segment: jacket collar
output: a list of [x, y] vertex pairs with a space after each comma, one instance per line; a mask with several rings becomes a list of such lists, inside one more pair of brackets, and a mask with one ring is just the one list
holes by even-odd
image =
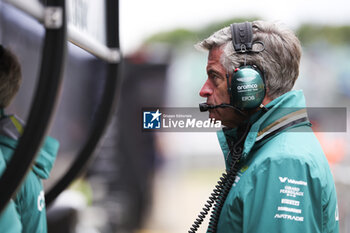
[[[2, 147], [3, 156], [7, 164], [11, 160], [13, 151], [16, 149], [19, 139], [23, 132], [24, 122], [15, 115], [5, 115], [3, 109], [0, 109], [0, 144]], [[47, 179], [52, 168], [56, 157], [59, 146], [58, 140], [50, 137], [46, 137], [46, 138], [32, 167], [33, 171], [42, 179]]]
[[0, 135], [3, 135], [8, 137], [14, 140], [18, 140], [22, 134], [23, 133], [24, 123], [22, 120], [15, 115], [5, 115], [4, 110], [5, 109], [0, 108]]
[[[302, 90], [297, 91], [291, 91], [273, 100], [266, 106], [269, 110], [265, 113], [261, 110], [250, 117], [249, 122], [252, 125], [244, 143], [242, 159], [245, 159], [256, 143], [264, 143], [281, 132], [293, 127], [304, 125], [310, 125], [307, 115], [304, 96]], [[227, 143], [227, 136], [237, 141], [237, 129], [222, 129], [217, 134], [220, 145], [225, 157], [226, 164], [227, 164], [229, 151], [229, 147]]]

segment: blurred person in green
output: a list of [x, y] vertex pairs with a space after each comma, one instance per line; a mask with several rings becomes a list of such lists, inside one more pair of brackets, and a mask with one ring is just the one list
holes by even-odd
[[301, 44], [292, 31], [279, 24], [261, 21], [237, 23], [221, 29], [195, 46], [210, 51], [206, 69], [208, 77], [200, 92], [200, 96], [206, 98], [206, 103], [200, 104], [201, 111], [209, 111], [209, 117], [221, 121], [225, 127], [217, 133], [225, 161], [227, 174], [224, 174], [203, 210], [189, 232], [195, 232], [213, 205], [207, 232], [264, 233], [292, 233], [299, 232], [308, 233], [339, 232], [339, 219], [335, 186], [329, 166], [323, 151], [312, 130], [307, 114], [304, 96], [302, 90], [292, 90], [295, 82], [299, 75], [299, 66], [301, 55]]
[[[11, 200], [5, 211], [1, 214], [0, 221], [0, 232], [8, 233], [12, 232], [33, 233], [47, 233], [47, 227], [44, 191], [42, 183], [42, 179], [47, 179], [55, 160], [59, 145], [58, 141], [50, 137], [47, 137], [35, 161], [22, 184], [19, 188], [16, 194]], [[4, 109], [8, 106], [16, 94], [19, 89], [21, 81], [21, 69], [18, 60], [14, 54], [9, 50], [0, 45], [0, 174], [2, 174], [6, 168], [7, 163], [11, 160], [11, 157], [16, 148], [18, 140], [23, 131], [24, 124], [16, 115], [6, 115]]]

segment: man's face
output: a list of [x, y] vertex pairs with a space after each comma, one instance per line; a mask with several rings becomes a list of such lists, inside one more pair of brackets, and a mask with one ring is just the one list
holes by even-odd
[[[214, 47], [209, 53], [207, 67], [206, 67], [208, 78], [201, 89], [199, 93], [201, 97], [207, 98], [206, 103], [210, 105], [229, 104], [230, 102], [230, 98], [227, 89], [226, 70], [220, 62], [220, 58], [223, 52], [220, 47]], [[242, 121], [242, 117], [237, 114], [233, 109], [229, 108], [217, 108], [209, 110], [209, 117], [217, 120], [221, 120], [222, 124], [228, 127], [235, 128]]]

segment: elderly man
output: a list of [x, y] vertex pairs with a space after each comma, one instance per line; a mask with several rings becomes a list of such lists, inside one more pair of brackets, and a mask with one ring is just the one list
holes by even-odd
[[213, 207], [207, 232], [264, 233], [294, 233], [338, 232], [338, 216], [336, 190], [327, 160], [312, 130], [306, 112], [303, 91], [291, 91], [299, 74], [299, 66], [301, 54], [300, 42], [293, 32], [279, 25], [261, 21], [233, 24], [218, 31], [208, 38], [197, 44], [197, 48], [209, 50], [207, 69], [208, 78], [200, 91], [200, 96], [206, 98], [206, 103], [200, 104], [201, 111], [209, 111], [209, 117], [222, 122], [226, 127], [217, 134], [225, 158], [226, 170], [213, 193], [189, 232], [196, 232], [211, 207]]

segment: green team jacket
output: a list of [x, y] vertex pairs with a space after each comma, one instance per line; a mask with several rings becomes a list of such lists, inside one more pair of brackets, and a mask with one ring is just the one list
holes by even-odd
[[[13, 202], [12, 198], [7, 206], [0, 215], [0, 232], [13, 233], [17, 233], [22, 232], [22, 226], [18, 212], [16, 211], [16, 207], [14, 201]], [[1, 176], [6, 168], [6, 164], [2, 153], [0, 150], [0, 176]]]
[[[252, 126], [244, 143], [243, 154], [239, 164], [240, 170], [224, 204], [220, 216], [216, 232], [225, 233], [312, 233], [339, 232], [339, 219], [335, 186], [329, 166], [321, 147], [312, 130], [311, 125], [307, 119], [304, 97], [302, 91], [291, 91], [275, 99], [266, 106], [271, 109], [264, 114], [256, 113], [250, 120]], [[230, 161], [229, 150], [227, 139], [237, 140], [235, 130], [218, 131], [218, 137], [225, 159], [227, 168]]]
[[[47, 137], [34, 164], [16, 194], [0, 217], [0, 233], [16, 233], [20, 232], [25, 233], [47, 233], [46, 211], [44, 195], [44, 191], [42, 183], [42, 179], [47, 179], [52, 168], [55, 160], [59, 145], [58, 141], [50, 137]], [[14, 151], [17, 145], [17, 141], [22, 131], [21, 121], [13, 116], [8, 117], [3, 117], [0, 121], [0, 173], [2, 174]]]

